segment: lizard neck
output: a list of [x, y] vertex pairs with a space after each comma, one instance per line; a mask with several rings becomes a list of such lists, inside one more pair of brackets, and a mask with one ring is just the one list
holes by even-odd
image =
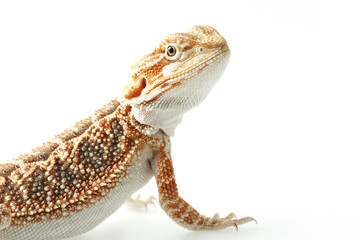
[[142, 105], [135, 105], [132, 109], [135, 119], [139, 122], [143, 124], [151, 126], [157, 129], [162, 129], [168, 136], [172, 137], [178, 124], [182, 122], [183, 113], [179, 115], [179, 112], [174, 109], [163, 108], [162, 106]]
[[135, 118], [139, 123], [153, 127], [153, 133], [160, 129], [164, 131], [166, 135], [172, 137], [178, 124], [181, 123], [183, 115], [186, 110], [180, 111], [180, 107], [176, 107], [170, 103], [174, 101], [173, 97], [167, 101], [170, 104], [139, 104], [135, 101], [129, 101], [125, 100], [128, 104], [132, 106], [132, 112]]

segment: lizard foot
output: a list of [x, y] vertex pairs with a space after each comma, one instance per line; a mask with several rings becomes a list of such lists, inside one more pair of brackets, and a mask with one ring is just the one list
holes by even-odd
[[11, 212], [9, 208], [2, 204], [0, 204], [0, 231], [9, 227], [11, 223]]
[[154, 196], [150, 196], [145, 200], [140, 200], [140, 193], [138, 196], [133, 199], [133, 198], [128, 199], [126, 203], [130, 206], [136, 208], [145, 208], [146, 210], [148, 209], [148, 205], [152, 204], [154, 207], [155, 205], [156, 198]]
[[206, 222], [203, 226], [204, 230], [218, 230], [233, 226], [238, 232], [238, 225], [241, 225], [250, 222], [254, 221], [257, 225], [257, 221], [254, 218], [250, 217], [246, 217], [239, 219], [237, 219], [235, 214], [231, 213], [227, 216], [223, 218], [220, 218], [218, 213], [216, 213], [212, 218], [208, 218]]

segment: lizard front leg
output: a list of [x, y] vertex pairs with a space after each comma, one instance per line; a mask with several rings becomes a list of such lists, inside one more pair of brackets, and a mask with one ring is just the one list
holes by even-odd
[[237, 226], [252, 221], [257, 221], [251, 217], [248, 217], [237, 219], [233, 213], [224, 218], [219, 218], [219, 214], [216, 214], [211, 218], [202, 215], [189, 204], [179, 196], [174, 174], [174, 170], [170, 154], [170, 138], [164, 135], [163, 138], [156, 138], [152, 139], [152, 143], [158, 147], [152, 162], [152, 167], [157, 183], [159, 195], [159, 204], [172, 220], [173, 220], [180, 225], [190, 230], [218, 230], [233, 226], [237, 229]]
[[9, 208], [3, 204], [0, 204], [0, 231], [9, 227], [11, 223], [11, 212]]

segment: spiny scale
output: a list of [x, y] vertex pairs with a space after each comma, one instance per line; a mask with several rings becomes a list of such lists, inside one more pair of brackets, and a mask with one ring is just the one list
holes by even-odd
[[126, 168], [131, 163], [134, 150], [141, 142], [143, 132], [146, 127], [140, 125], [129, 115], [130, 106], [124, 105], [118, 108], [119, 102], [115, 101], [94, 114], [94, 120], [88, 118], [77, 124], [75, 130], [71, 129], [66, 131], [50, 142], [37, 149], [30, 155], [25, 155], [0, 167], [0, 203], [7, 205], [11, 208], [12, 225], [21, 225], [27, 222], [36, 222], [45, 221], [51, 218], [58, 218], [79, 211], [98, 198], [103, 196], [127, 175]]

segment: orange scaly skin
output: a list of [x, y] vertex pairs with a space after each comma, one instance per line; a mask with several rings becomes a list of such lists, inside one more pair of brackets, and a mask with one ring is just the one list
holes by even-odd
[[184, 113], [203, 101], [224, 70], [229, 58], [229, 49], [225, 40], [216, 30], [208, 26], [195, 26], [187, 32], [169, 35], [149, 54], [140, 59], [132, 68], [132, 79], [125, 87], [122, 95], [90, 116], [30, 153], [9, 162], [0, 165], [0, 239], [17, 240], [33, 238], [38, 239], [61, 239], [81, 234], [94, 228], [115, 211], [135, 192], [155, 176], [159, 194], [159, 203], [169, 217], [182, 226], [191, 230], [216, 230], [238, 225], [255, 220], [250, 217], [236, 219], [233, 213], [222, 219], [216, 214], [212, 219], [201, 215], [178, 195], [170, 149], [170, 139], [181, 120]]

